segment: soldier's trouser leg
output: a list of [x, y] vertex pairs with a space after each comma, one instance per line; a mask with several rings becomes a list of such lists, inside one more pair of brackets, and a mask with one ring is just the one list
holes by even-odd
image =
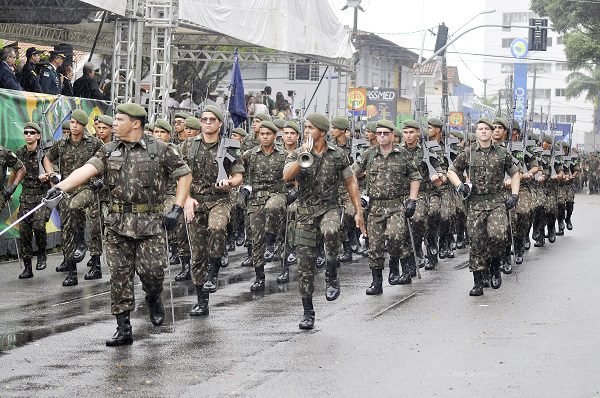
[[387, 223], [387, 219], [381, 217], [376, 214], [371, 213], [368, 221], [367, 228], [369, 236], [369, 246], [368, 250], [369, 260], [369, 265], [370, 269], [383, 269], [385, 260], [385, 244]]
[[521, 190], [519, 196], [519, 200], [516, 207], [511, 212], [516, 215], [515, 222], [513, 225], [513, 230], [515, 241], [515, 250], [521, 253], [524, 251], [523, 244], [529, 232], [529, 228], [531, 216], [531, 209], [532, 203], [531, 198], [531, 194], [527, 188]]
[[[265, 214], [264, 232], [267, 233], [272, 234], [278, 238], [277, 242], [282, 244], [285, 230], [285, 218], [286, 196], [282, 194], [275, 194], [270, 197], [265, 204], [264, 208]], [[282, 245], [278, 244], [276, 247], [275, 258], [280, 258], [282, 251]]]
[[319, 227], [322, 235], [326, 252], [326, 258], [328, 263], [330, 262], [335, 263], [338, 257], [340, 245], [340, 238], [341, 218], [339, 209], [335, 208], [330, 210], [323, 215], [320, 221]]
[[252, 252], [253, 264], [254, 268], [264, 267], [265, 263], [264, 257], [265, 249], [265, 208], [248, 207], [248, 220], [250, 224]]
[[178, 219], [175, 230], [178, 253], [175, 253], [180, 257], [190, 257], [191, 253], [190, 252], [190, 246], [187, 232], [185, 224], [185, 218], [182, 214]]
[[81, 217], [80, 211], [70, 209], [69, 204], [73, 197], [68, 198], [63, 198], [58, 205], [58, 209], [61, 221], [61, 226], [62, 248], [63, 254], [66, 260], [72, 259], [75, 249], [78, 236], [83, 235], [83, 231], [77, 231], [78, 226], [77, 217]]
[[38, 256], [43, 255], [45, 256], [47, 244], [47, 239], [46, 224], [50, 217], [51, 209], [46, 207], [42, 207], [29, 217], [33, 217], [33, 222], [32, 226], [35, 237], [36, 244], [38, 252]]
[[[97, 255], [101, 255], [101, 243], [99, 219], [99, 211], [97, 197], [90, 188], [87, 188], [82, 190], [72, 197], [68, 208], [75, 213], [77, 218], [76, 225], [76, 229], [79, 234], [76, 243], [85, 243], [85, 229], [86, 219], [85, 214], [87, 209], [95, 209], [95, 213], [93, 217], [97, 220], [97, 224], [93, 225], [94, 221], [90, 213], [90, 232], [91, 236], [90, 249], [91, 254]], [[91, 252], [93, 247], [96, 252]]]
[[440, 213], [440, 237], [444, 242], [447, 247], [449, 243], [449, 236], [451, 233], [450, 225], [451, 219], [454, 214], [455, 210], [453, 194], [450, 189], [443, 189], [440, 196], [441, 200], [439, 209]]
[[468, 233], [471, 241], [469, 263], [469, 270], [473, 272], [476, 271], [486, 271], [489, 267], [489, 262], [492, 257], [501, 257], [504, 253], [507, 234], [508, 221], [504, 205], [492, 210], [476, 210], [472, 208], [469, 211], [467, 222]]
[[134, 239], [118, 235], [108, 228], [105, 241], [106, 249], [106, 260], [111, 272], [111, 314], [116, 315], [134, 309], [134, 285], [133, 280], [136, 272], [141, 279], [144, 292], [151, 296], [161, 295], [164, 279], [164, 270], [167, 266], [166, 255], [166, 243], [163, 235], [152, 236], [145, 239]]
[[97, 203], [92, 207], [90, 208], [88, 212], [90, 219], [90, 240], [89, 245], [90, 255], [94, 256], [95, 255], [100, 256], [102, 253], [102, 240], [101, 233], [102, 235], [101, 225], [102, 221], [101, 217], [101, 213]]
[[387, 222], [386, 231], [385, 233], [388, 238], [388, 250], [390, 257], [402, 259], [413, 256], [413, 249], [411, 245], [410, 235], [408, 229], [407, 222], [403, 216], [404, 209], [401, 210], [391, 215]]
[[314, 278], [317, 253], [317, 239], [318, 229], [317, 224], [318, 220], [314, 219], [312, 223], [303, 223], [297, 221], [294, 240], [294, 246], [296, 247], [297, 257], [298, 281], [300, 295], [303, 297], [307, 295], [312, 295], [314, 291]]
[[[33, 233], [33, 223], [34, 225], [33, 215], [32, 215], [22, 221], [20, 225], [20, 253], [23, 259], [31, 259], [33, 251], [32, 249]], [[19, 218], [28, 211], [36, 205], [33, 204], [21, 203], [20, 208], [18, 215]], [[42, 208], [37, 211], [43, 210]]]

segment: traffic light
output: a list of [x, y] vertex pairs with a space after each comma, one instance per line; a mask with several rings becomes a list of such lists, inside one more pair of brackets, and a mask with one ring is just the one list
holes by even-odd
[[[438, 28], [436, 40], [436, 43], [434, 52], [436, 52], [446, 45], [448, 37], [448, 27], [443, 23], [441, 23]], [[438, 55], [444, 55], [445, 51], [445, 49], [443, 52]]]
[[529, 35], [528, 37], [529, 51], [546, 51], [547, 47], [548, 21], [548, 19], [533, 19], [533, 18], [529, 20]]

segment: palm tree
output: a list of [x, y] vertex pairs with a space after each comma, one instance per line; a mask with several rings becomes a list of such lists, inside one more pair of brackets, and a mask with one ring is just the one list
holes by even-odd
[[575, 71], [569, 74], [566, 79], [567, 84], [566, 91], [566, 97], [569, 101], [571, 98], [578, 97], [585, 93], [586, 97], [585, 98], [587, 102], [592, 102], [594, 107], [593, 118], [593, 131], [595, 135], [599, 130], [600, 114], [600, 67], [597, 65], [585, 64], [579, 71]]

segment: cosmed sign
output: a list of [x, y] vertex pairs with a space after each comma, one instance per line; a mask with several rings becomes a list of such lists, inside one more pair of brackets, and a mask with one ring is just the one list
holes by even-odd
[[372, 88], [367, 88], [367, 117], [368, 121], [375, 121], [384, 119], [394, 121], [396, 120], [397, 110], [397, 90], [393, 89], [381, 88], [376, 89]]
[[527, 81], [528, 65], [522, 61], [528, 56], [528, 44], [526, 39], [518, 38], [511, 43], [511, 54], [516, 58], [521, 61], [514, 64], [514, 92], [513, 94], [515, 102], [514, 120], [523, 126], [523, 121], [527, 116]]

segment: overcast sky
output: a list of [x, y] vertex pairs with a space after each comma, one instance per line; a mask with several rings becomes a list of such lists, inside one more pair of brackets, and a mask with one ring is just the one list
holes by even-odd
[[[362, 5], [366, 12], [359, 12], [358, 19], [358, 29], [375, 33], [404, 47], [411, 49], [418, 54], [423, 35], [422, 29], [435, 27], [435, 33], [439, 23], [444, 22], [449, 28], [449, 34], [453, 35], [457, 30], [478, 13], [490, 9], [485, 7], [485, 0], [362, 0]], [[472, 87], [478, 95], [483, 92], [483, 84], [480, 79], [484, 78], [483, 64], [481, 57], [469, 55], [461, 55], [462, 61], [454, 52], [462, 52], [481, 53], [483, 48], [482, 31], [474, 31], [463, 36], [449, 49], [448, 64], [458, 66], [460, 81]], [[346, 4], [346, 0], [329, 0], [343, 24], [353, 27], [353, 12], [351, 7], [344, 11], [339, 10]], [[435, 37], [429, 33], [426, 38], [424, 57], [430, 56], [435, 45]], [[476, 26], [485, 22], [482, 14], [469, 23], [465, 28]]]

